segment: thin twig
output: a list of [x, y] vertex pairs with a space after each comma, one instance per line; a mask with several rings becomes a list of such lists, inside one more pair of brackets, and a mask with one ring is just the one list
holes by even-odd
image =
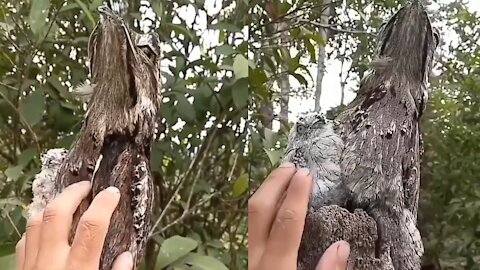
[[205, 156], [204, 152], [209, 149], [211, 144], [218, 129], [217, 126], [219, 122], [223, 121], [224, 117], [220, 117], [212, 126], [212, 130], [208, 136], [206, 136], [210, 138], [208, 138], [204, 148], [199, 150], [194, 158], [190, 164], [188, 169], [180, 181], [173, 195], [171, 196], [164, 209], [161, 213], [159, 217], [154, 224], [154, 225], [150, 231], [149, 236], [152, 236], [155, 229], [161, 221], [168, 211], [174, 199], [177, 195], [188, 177], [191, 173], [194, 167], [198, 164], [202, 163], [206, 155]]
[[0, 156], [5, 159], [5, 160], [11, 164], [14, 164], [15, 163], [13, 159], [11, 157], [4, 153], [0, 151]]
[[10, 105], [15, 112], [19, 117], [21, 121], [29, 132], [30, 132], [36, 144], [36, 146], [40, 154], [41, 150], [38, 138], [36, 134], [28, 123], [24, 117], [13, 103], [1, 92], [0, 93], [0, 94], [5, 101], [6, 101], [8, 105]]
[[160, 234], [167, 230], [169, 228], [177, 224], [187, 217], [188, 215], [189, 214], [208, 201], [213, 197], [219, 194], [221, 192], [219, 191], [216, 192], [211, 194], [207, 197], [201, 200], [191, 207], [185, 210], [180, 217], [179, 217], [172, 222], [163, 227], [162, 229], [152, 234], [152, 236], [155, 235]]
[[13, 227], [20, 238], [22, 237], [22, 236], [15, 224], [11, 218], [7, 210], [6, 215], [9, 221]]
[[312, 21], [302, 19], [298, 21], [305, 23], [303, 24], [309, 24], [318, 27], [328, 29], [334, 32], [344, 33], [355, 34], [364, 34], [374, 36], [376, 36], [376, 33], [372, 32], [363, 31], [352, 29], [342, 28], [338, 28], [338, 25], [335, 25], [320, 23]]
[[14, 91], [18, 91], [18, 89], [10, 85], [6, 84], [2, 82], [0, 82], [0, 86], [1, 85], [9, 89]]
[[235, 169], [238, 158], [239, 155], [235, 153], [234, 154], [234, 160], [232, 168], [229, 174], [228, 181], [229, 183], [231, 180], [234, 172], [234, 168]]

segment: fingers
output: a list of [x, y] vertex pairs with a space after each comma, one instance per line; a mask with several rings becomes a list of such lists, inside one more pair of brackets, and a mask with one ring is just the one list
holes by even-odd
[[16, 246], [16, 270], [23, 270], [24, 263], [25, 259], [25, 247], [26, 237], [24, 233]]
[[[308, 203], [312, 187], [312, 178], [307, 169], [300, 169], [294, 176], [288, 188], [286, 197], [277, 214], [270, 233], [265, 252], [262, 258], [262, 262], [269, 266], [272, 269], [289, 269], [296, 266], [296, 261], [304, 226], [306, 214], [308, 207]], [[295, 265], [289, 265], [287, 264], [294, 261]]]
[[36, 215], [31, 217], [27, 220], [25, 236], [25, 259], [23, 265], [23, 269], [27, 270], [32, 269], [37, 259], [40, 242], [41, 229], [42, 227], [43, 211]]
[[109, 187], [99, 193], [93, 200], [90, 206], [80, 219], [72, 245], [71, 251], [68, 260], [70, 265], [74, 268], [81, 265], [83, 269], [98, 269], [103, 246], [110, 222], [110, 219], [120, 199], [120, 191], [115, 187]]
[[328, 270], [332, 269], [337, 270], [345, 270], [347, 267], [348, 258], [350, 253], [350, 248], [348, 243], [344, 241], [338, 241], [330, 246], [324, 253], [319, 262], [315, 270]]
[[117, 257], [113, 264], [112, 270], [132, 270], [133, 268], [133, 258], [131, 253], [129, 252], [124, 252]]
[[262, 255], [262, 251], [266, 244], [272, 223], [274, 219], [278, 204], [286, 190], [296, 170], [294, 164], [290, 163], [285, 163], [271, 173], [257, 191], [252, 196], [248, 202], [248, 221], [249, 233], [248, 237], [249, 245], [249, 265], [256, 265]]
[[[82, 181], [70, 185], [51, 202], [46, 207], [43, 213], [43, 220], [41, 230], [39, 252], [37, 260], [37, 265], [50, 265], [58, 255], [59, 252], [64, 251], [68, 248], [68, 239], [71, 227], [73, 216], [80, 203], [88, 194], [90, 192], [91, 186], [89, 181]], [[27, 246], [30, 245], [28, 237], [30, 236], [27, 233]]]

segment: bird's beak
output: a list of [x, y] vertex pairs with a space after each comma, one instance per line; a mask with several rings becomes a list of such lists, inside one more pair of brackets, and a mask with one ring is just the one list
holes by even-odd
[[137, 57], [136, 50], [131, 38], [129, 29], [122, 17], [116, 12], [112, 10], [112, 9], [105, 5], [102, 5], [98, 7], [98, 11], [100, 14], [101, 18], [101, 22], [106, 20], [107, 19], [113, 20], [114, 21], [119, 23], [117, 24], [120, 24], [124, 31], [127, 41], [129, 48], [132, 52], [134, 55], [134, 57]]
[[102, 5], [98, 7], [98, 11], [103, 19], [109, 18], [114, 19], [120, 19], [118, 15], [111, 9], [107, 6], [106, 5]]

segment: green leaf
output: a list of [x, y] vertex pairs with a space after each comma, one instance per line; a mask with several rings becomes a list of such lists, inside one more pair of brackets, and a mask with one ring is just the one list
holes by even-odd
[[268, 78], [266, 74], [265, 75], [265, 71], [259, 68], [256, 68], [251, 70], [253, 71], [249, 72], [249, 76], [250, 84], [252, 84], [254, 86], [259, 87], [268, 81]]
[[92, 28], [96, 23], [95, 24], [95, 20], [92, 15], [92, 14], [85, 3], [84, 3], [80, 0], [75, 0], [76, 2], [86, 15], [90, 21], [91, 23]]
[[228, 270], [228, 268], [221, 262], [215, 258], [208, 256], [202, 255], [195, 253], [191, 253], [184, 259], [185, 263], [194, 266], [201, 268], [199, 269], [208, 270]]
[[278, 6], [279, 15], [283, 15], [285, 14], [291, 9], [292, 5], [291, 4], [284, 2], [286, 3], [279, 3]]
[[3, 29], [4, 32], [9, 32], [9, 31], [14, 29], [13, 27], [6, 23], [2, 22], [0, 22], [0, 29]]
[[29, 148], [22, 152], [18, 159], [19, 159], [19, 165], [23, 167], [23, 168], [38, 154], [36, 148]]
[[152, 8], [154, 11], [158, 19], [159, 18], [163, 15], [164, 15], [164, 9], [162, 1], [150, 1]]
[[301, 75], [296, 73], [290, 73], [290, 75], [291, 75], [298, 80], [299, 83], [306, 86], [307, 84], [308, 86], [308, 83], [306, 79]]
[[31, 93], [19, 106], [19, 110], [24, 119], [28, 125], [33, 126], [39, 122], [42, 118], [46, 107], [45, 102], [45, 98], [44, 91], [40, 89], [37, 89]]
[[192, 35], [192, 31], [191, 31], [184, 26], [180, 24], [167, 23], [167, 25], [171, 27], [171, 28], [177, 35], [180, 34], [184, 35], [185, 37], [191, 40], [196, 40], [197, 38], [193, 33]]
[[189, 102], [185, 96], [181, 94], [177, 94], [176, 97], [178, 102], [176, 105], [176, 110], [178, 114], [183, 120], [187, 122], [191, 122], [195, 120], [196, 118], [196, 112], [193, 107], [193, 105]]
[[16, 268], [16, 258], [15, 253], [1, 257], [0, 258], [0, 265], [2, 266], [2, 270], [15, 270]]
[[191, 251], [195, 249], [198, 245], [197, 241], [193, 240], [193, 239], [176, 235], [164, 241], [160, 248], [160, 251], [157, 260], [157, 264], [156, 269], [161, 269], [169, 265], [182, 257], [186, 255]]
[[5, 170], [4, 174], [9, 178], [13, 180], [16, 180], [21, 176], [23, 167], [19, 165], [20, 166], [9, 167], [9, 168]]
[[233, 69], [236, 79], [238, 79], [248, 77], [248, 61], [243, 55], [239, 54], [235, 57], [233, 65]]
[[235, 105], [238, 109], [240, 109], [246, 106], [248, 101], [248, 80], [247, 78], [243, 78], [238, 80], [234, 83], [234, 84], [232, 88], [232, 95], [233, 101]]
[[50, 0], [32, 0], [31, 8], [30, 13], [30, 26], [33, 33], [38, 37], [42, 35], [45, 29], [44, 29], [47, 23], [46, 20], [48, 16], [50, 4]]
[[221, 23], [214, 24], [209, 26], [209, 29], [220, 30], [225, 30], [233, 33], [234, 32], [240, 32], [241, 30], [239, 27], [233, 24], [226, 23], [220, 22]]
[[12, 198], [6, 198], [0, 199], [0, 206], [9, 205], [20, 206], [24, 207], [25, 205], [20, 199], [15, 197], [10, 197]]
[[310, 41], [310, 39], [304, 39], [304, 42], [308, 51], [309, 51], [310, 57], [310, 61], [313, 63], [317, 62], [316, 61], [316, 51], [314, 46]]
[[283, 150], [272, 150], [264, 149], [264, 150], [268, 157], [272, 165], [273, 165], [277, 164], [280, 160], [283, 154]]
[[242, 195], [243, 193], [247, 191], [249, 183], [248, 174], [246, 173], [237, 178], [233, 186], [233, 197], [237, 198], [238, 197]]
[[312, 34], [314, 33], [306, 35], [311, 39], [315, 41], [317, 41], [315, 42], [321, 46], [325, 46], [324, 47], [328, 44], [327, 43], [319, 34]]
[[215, 52], [217, 55], [221, 55], [221, 54], [225, 55], [229, 55], [233, 54], [237, 52], [231, 45], [225, 44], [215, 48]]
[[15, 253], [15, 249], [16, 243], [11, 243], [11, 242], [9, 243], [1, 243], [0, 246], [0, 258], [6, 256], [10, 255], [14, 253]]

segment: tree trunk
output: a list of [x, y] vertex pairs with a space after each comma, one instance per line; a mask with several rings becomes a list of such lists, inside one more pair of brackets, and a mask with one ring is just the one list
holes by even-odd
[[[322, 86], [323, 78], [325, 74], [326, 52], [324, 46], [319, 45], [318, 59], [317, 70], [316, 84], [315, 93], [315, 112], [319, 112], [321, 109], [320, 103], [322, 91]], [[325, 0], [323, 4], [327, 7], [323, 11], [321, 15], [321, 24], [328, 24], [328, 20], [330, 15], [330, 6], [331, 0]], [[321, 38], [326, 44], [328, 41], [328, 30], [325, 28], [319, 28], [319, 34]]]
[[[289, 80], [288, 67], [285, 61], [280, 68], [281, 75], [279, 79], [280, 93], [280, 110], [279, 119], [281, 123], [286, 124], [288, 123], [289, 104], [290, 84]], [[281, 44], [286, 44], [288, 41], [288, 34], [287, 30], [288, 26], [286, 22], [282, 22], [278, 24], [278, 30], [281, 36]], [[285, 51], [288, 57], [290, 57], [290, 52], [288, 48]]]

